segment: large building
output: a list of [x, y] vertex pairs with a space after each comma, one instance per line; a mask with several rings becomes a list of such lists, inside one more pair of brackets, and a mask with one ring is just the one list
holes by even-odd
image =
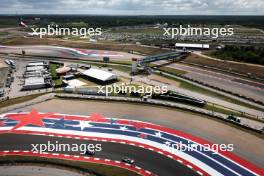
[[27, 67], [32, 67], [39, 66], [48, 67], [48, 64], [44, 62], [31, 62], [27, 64]]
[[25, 83], [23, 87], [23, 90], [28, 90], [37, 89], [44, 88], [48, 85], [45, 83], [45, 79], [42, 77], [30, 77], [25, 79]]
[[46, 62], [31, 62], [27, 64], [25, 73], [24, 74], [25, 82], [22, 89], [25, 90], [31, 90], [44, 88], [52, 86], [51, 85], [51, 76], [49, 72], [48, 71], [48, 66]]
[[43, 66], [29, 66], [31, 67], [26, 67], [26, 72], [31, 72], [40, 71], [44, 71], [45, 69], [45, 67]]
[[118, 78], [116, 74], [106, 71], [98, 69], [92, 68], [89, 69], [84, 71], [81, 74], [89, 79], [90, 79], [99, 83], [105, 83], [103, 84], [116, 81], [117, 79]]

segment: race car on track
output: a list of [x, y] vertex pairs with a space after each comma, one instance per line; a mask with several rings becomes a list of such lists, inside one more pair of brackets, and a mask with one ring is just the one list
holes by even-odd
[[122, 162], [129, 164], [134, 164], [135, 161], [133, 159], [126, 157], [124, 158], [122, 158]]

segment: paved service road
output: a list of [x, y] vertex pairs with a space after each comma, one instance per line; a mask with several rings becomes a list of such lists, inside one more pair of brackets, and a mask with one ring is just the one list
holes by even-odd
[[[94, 141], [83, 141], [75, 139], [61, 138], [42, 136], [27, 135], [7, 134], [2, 134], [0, 137], [0, 150], [32, 150], [31, 144], [47, 144], [49, 140], [51, 144], [55, 144], [57, 140], [59, 144], [102, 144], [102, 151], [95, 154], [95, 157], [104, 158], [115, 160], [121, 160], [122, 157], [126, 156], [134, 159], [136, 165], [152, 172], [158, 175], [163, 176], [175, 176], [175, 172], [179, 175], [187, 175], [189, 176], [198, 175], [197, 173], [191, 170], [187, 167], [174, 160], [164, 156], [158, 153], [148, 150], [129, 145], [113, 143]], [[76, 154], [80, 154], [80, 152], [60, 152], [63, 153]], [[55, 153], [60, 153], [59, 151]]]

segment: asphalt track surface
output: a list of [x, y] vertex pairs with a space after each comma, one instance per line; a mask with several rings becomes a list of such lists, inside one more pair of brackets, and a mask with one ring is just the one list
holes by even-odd
[[229, 91], [249, 97], [259, 101], [264, 102], [264, 85], [263, 83], [251, 81], [244, 79], [219, 73], [189, 66], [181, 64], [172, 64], [168, 66], [167, 67], [185, 71], [187, 72], [184, 76], [204, 83], [213, 86], [221, 88], [225, 90]]
[[101, 50], [94, 50], [86, 49], [72, 48], [56, 46], [42, 45], [35, 45], [15, 46], [1, 46], [0, 44], [0, 52], [2, 53], [21, 54], [23, 49], [26, 53], [26, 55], [38, 56], [57, 57], [76, 59], [83, 59], [83, 60], [87, 59], [92, 60], [102, 60], [104, 56], [105, 57], [110, 57], [111, 60], [122, 61], [122, 60], [126, 61], [130, 61], [133, 57], [140, 58], [143, 56], [132, 54], [131, 54], [124, 52], [113, 51]]
[[[145, 169], [149, 170], [154, 173], [161, 176], [167, 176], [184, 175], [193, 176], [198, 175], [197, 173], [185, 166], [176, 161], [158, 153], [145, 149], [129, 145], [113, 143], [94, 141], [83, 141], [75, 139], [62, 138], [43, 136], [30, 135], [16, 134], [2, 134], [0, 137], [0, 151], [9, 150], [32, 150], [32, 144], [46, 144], [49, 140], [53, 144], [55, 144], [57, 140], [59, 144], [102, 144], [102, 151], [96, 152], [95, 157], [101, 158], [105, 158], [113, 160], [120, 160], [124, 157], [129, 157], [134, 159], [136, 165]], [[57, 153], [78, 154], [81, 152], [55, 152]]]
[[[264, 170], [245, 160], [227, 151], [220, 151], [216, 152], [213, 148], [213, 144], [200, 138], [175, 130], [170, 129], [162, 126], [140, 121], [134, 121], [123, 119], [107, 118], [99, 114], [92, 114], [89, 116], [81, 116], [61, 114], [51, 113], [39, 113], [34, 109], [29, 113], [11, 113], [2, 115], [2, 122], [1, 133], [6, 134], [30, 134], [54, 137], [54, 136], [68, 138], [99, 141], [126, 144], [148, 149], [174, 159], [199, 173], [203, 173], [205, 175], [248, 175], [264, 175]], [[179, 144], [180, 141], [180, 147], [193, 144], [198, 145], [200, 149], [189, 151], [191, 150], [177, 150], [174, 146]], [[210, 144], [210, 149], [208, 152], [208, 148], [204, 144]], [[142, 156], [146, 154], [146, 152], [142, 152]]]

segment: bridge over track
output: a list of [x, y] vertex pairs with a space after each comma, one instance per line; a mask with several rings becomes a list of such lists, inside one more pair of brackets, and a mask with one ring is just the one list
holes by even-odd
[[172, 52], [160, 54], [152, 56], [148, 56], [144, 58], [139, 61], [139, 64], [143, 64], [147, 63], [154, 62], [162, 60], [176, 59], [179, 60], [185, 58], [189, 53], [190, 52], [186, 52], [180, 51], [182, 52]]
[[172, 52], [166, 53], [150, 56], [148, 56], [142, 59], [138, 60], [137, 65], [137, 70], [146, 70], [148, 69], [148, 65], [149, 63], [163, 60], [168, 60], [179, 61], [185, 58], [189, 55], [189, 52], [179, 51], [175, 52]]

